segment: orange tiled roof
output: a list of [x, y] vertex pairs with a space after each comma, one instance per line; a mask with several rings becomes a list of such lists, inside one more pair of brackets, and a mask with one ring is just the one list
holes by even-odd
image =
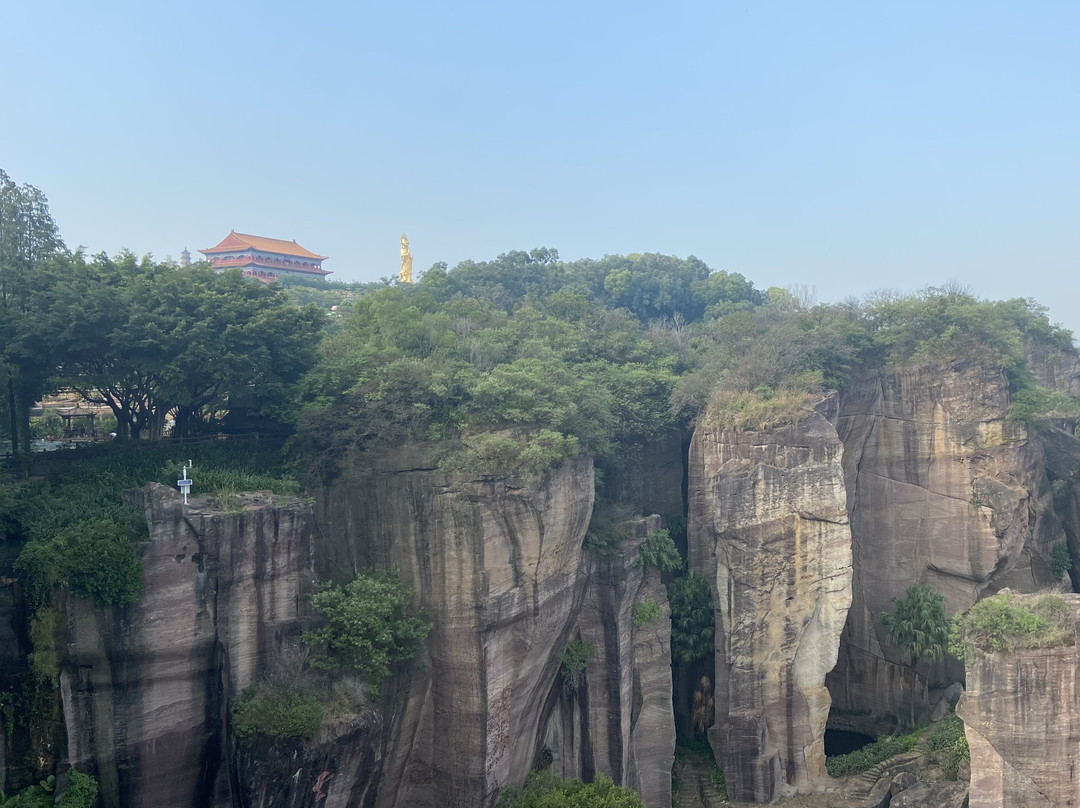
[[223, 252], [229, 252], [240, 249], [250, 249], [313, 259], [322, 260], [328, 257], [310, 252], [293, 241], [271, 238], [239, 233], [233, 231], [216, 246], [199, 250], [199, 252], [208, 255]]

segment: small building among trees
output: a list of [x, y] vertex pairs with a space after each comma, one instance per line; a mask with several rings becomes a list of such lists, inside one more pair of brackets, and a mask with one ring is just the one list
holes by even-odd
[[263, 282], [273, 282], [281, 275], [288, 275], [312, 278], [321, 278], [332, 273], [322, 269], [321, 263], [328, 257], [315, 254], [293, 241], [237, 233], [234, 229], [227, 237], [214, 247], [199, 250], [216, 270], [240, 268], [245, 276], [254, 277]]

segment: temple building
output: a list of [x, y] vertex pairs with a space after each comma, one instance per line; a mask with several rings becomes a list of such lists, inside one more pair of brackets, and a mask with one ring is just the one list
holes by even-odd
[[278, 239], [238, 233], [234, 230], [216, 246], [199, 250], [216, 270], [240, 268], [244, 275], [254, 277], [263, 282], [273, 282], [280, 274], [315, 278], [320, 278], [332, 273], [322, 269], [321, 263], [327, 257], [312, 253], [295, 242]]

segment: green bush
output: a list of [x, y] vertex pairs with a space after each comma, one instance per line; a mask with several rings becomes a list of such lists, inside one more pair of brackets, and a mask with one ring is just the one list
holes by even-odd
[[588, 660], [595, 652], [595, 646], [578, 638], [570, 641], [560, 658], [562, 663], [561, 670], [564, 687], [569, 690], [576, 690], [583, 681]]
[[1011, 651], [1020, 648], [1038, 648], [1055, 647], [1066, 643], [1073, 635], [1070, 612], [1062, 597], [1055, 595], [1029, 596], [1020, 601], [1007, 592], [1003, 592], [975, 604], [965, 613], [954, 618], [950, 634], [950, 653], [969, 662], [986, 655]]
[[895, 756], [912, 750], [917, 743], [918, 733], [914, 732], [904, 736], [877, 741], [852, 753], [830, 757], [826, 761], [826, 769], [830, 776], [838, 777], [866, 771], [881, 762]]
[[304, 633], [301, 640], [312, 648], [311, 666], [326, 669], [348, 669], [357, 671], [368, 685], [369, 697], [378, 699], [380, 683], [390, 674], [392, 664], [413, 659], [422, 649], [431, 627], [427, 616], [413, 607], [414, 592], [402, 583], [396, 570], [362, 572], [343, 589], [333, 585], [324, 585], [311, 599], [313, 608], [322, 619], [319, 627]]
[[598, 773], [593, 782], [587, 784], [579, 779], [564, 781], [548, 768], [529, 774], [523, 789], [519, 790], [513, 787], [503, 788], [495, 808], [644, 808], [644, 804], [639, 795], [631, 789], [616, 785], [605, 773]]
[[248, 687], [238, 698], [233, 708], [233, 724], [235, 736], [245, 738], [258, 734], [280, 739], [297, 738], [307, 740], [313, 739], [321, 724], [323, 712], [322, 704], [315, 694], [293, 688], [261, 695], [256, 687]]
[[938, 722], [927, 736], [925, 748], [931, 760], [939, 764], [950, 781], [957, 779], [960, 763], [971, 760], [962, 719], [954, 713], [951, 713]]
[[681, 570], [685, 565], [667, 529], [661, 529], [649, 534], [640, 548], [638, 557], [633, 561], [633, 566], [644, 570], [651, 567], [663, 572], [669, 572]]
[[1054, 545], [1052, 549], [1049, 564], [1050, 569], [1056, 578], [1060, 578], [1065, 574], [1071, 571], [1073, 567], [1073, 562], [1066, 543], [1062, 542]]
[[632, 616], [632, 622], [637, 627], [642, 627], [658, 619], [660, 615], [660, 605], [655, 599], [648, 599], [634, 605]]

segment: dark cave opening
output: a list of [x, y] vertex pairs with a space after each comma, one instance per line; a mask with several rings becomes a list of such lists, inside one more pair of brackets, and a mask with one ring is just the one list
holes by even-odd
[[826, 758], [849, 753], [857, 751], [874, 742], [874, 738], [864, 734], [847, 730], [827, 730], [824, 734], [824, 746]]

